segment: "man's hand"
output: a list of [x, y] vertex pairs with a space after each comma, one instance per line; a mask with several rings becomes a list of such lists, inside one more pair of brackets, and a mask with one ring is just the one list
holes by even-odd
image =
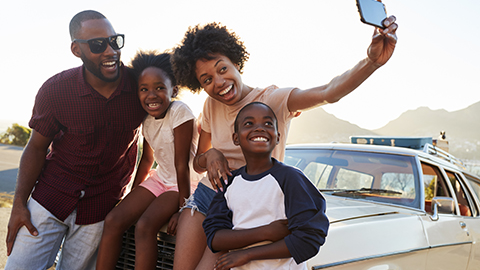
[[396, 19], [395, 16], [390, 16], [383, 21], [383, 24], [387, 27], [384, 29], [375, 28], [374, 34], [372, 38], [372, 41], [368, 49], [368, 57], [371, 61], [379, 66], [383, 65], [389, 60], [392, 55], [396, 45], [397, 41], [396, 31], [399, 26], [395, 23]]
[[26, 226], [26, 227], [32, 236], [37, 236], [38, 232], [31, 222], [30, 216], [30, 212], [26, 206], [22, 205], [23, 206], [13, 205], [10, 219], [8, 224], [8, 228], [6, 240], [7, 250], [7, 257], [11, 254], [16, 237], [19, 230], [22, 226]]

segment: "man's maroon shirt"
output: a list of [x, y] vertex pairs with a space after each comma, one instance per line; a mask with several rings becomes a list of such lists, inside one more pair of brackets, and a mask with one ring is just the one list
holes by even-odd
[[76, 224], [90, 224], [102, 221], [123, 195], [135, 166], [139, 126], [146, 114], [138, 100], [135, 82], [127, 68], [122, 65], [121, 81], [117, 89], [108, 99], [98, 93], [85, 81], [83, 66], [64, 71], [47, 80], [38, 92], [29, 126], [42, 135], [53, 139], [45, 164], [33, 192], [32, 197], [59, 219], [63, 221], [77, 208]]

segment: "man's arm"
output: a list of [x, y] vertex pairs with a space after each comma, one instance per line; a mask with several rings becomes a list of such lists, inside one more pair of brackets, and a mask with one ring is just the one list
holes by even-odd
[[396, 33], [397, 25], [395, 22], [396, 18], [392, 16], [383, 21], [387, 28], [383, 30], [376, 28], [370, 45], [367, 52], [368, 57], [360, 62], [351, 69], [341, 75], [334, 78], [326, 85], [303, 90], [297, 89], [293, 90], [288, 101], [288, 108], [290, 112], [302, 111], [328, 103], [334, 103], [354, 90], [370, 76], [377, 69], [386, 63], [392, 55], [396, 45], [397, 40]]
[[7, 255], [10, 255], [13, 248], [13, 245], [18, 231], [22, 226], [26, 226], [26, 227], [32, 235], [38, 235], [38, 232], [31, 222], [30, 217], [30, 213], [27, 207], [27, 201], [39, 176], [44, 165], [47, 152], [47, 150], [53, 138], [44, 136], [32, 129], [31, 137], [21, 157], [14, 199], [10, 219], [8, 225], [8, 230], [6, 239], [7, 251]]

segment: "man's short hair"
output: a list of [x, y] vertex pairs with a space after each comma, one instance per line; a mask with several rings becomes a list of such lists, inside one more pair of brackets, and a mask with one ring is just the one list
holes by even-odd
[[81, 28], [81, 25], [84, 21], [96, 19], [107, 19], [104, 15], [99, 12], [92, 10], [86, 10], [78, 13], [72, 18], [69, 25], [69, 29], [71, 40], [73, 41]]

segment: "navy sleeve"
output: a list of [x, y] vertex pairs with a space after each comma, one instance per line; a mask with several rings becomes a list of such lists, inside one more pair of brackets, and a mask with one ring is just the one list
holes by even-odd
[[219, 252], [212, 249], [212, 244], [213, 238], [218, 230], [225, 229], [233, 229], [232, 218], [232, 212], [228, 207], [224, 195], [226, 188], [224, 192], [218, 192], [214, 197], [210, 205], [208, 210], [207, 215], [203, 223], [203, 227], [207, 238], [207, 244], [210, 249], [214, 252]]
[[329, 225], [328, 219], [325, 213], [326, 209], [326, 203], [324, 198], [318, 190], [308, 179], [302, 172], [295, 168], [287, 166], [282, 164], [284, 168], [281, 173], [277, 173], [275, 177], [281, 186], [285, 196], [285, 211], [288, 219], [289, 229], [292, 233], [284, 239], [287, 246], [292, 256], [297, 264], [306, 261], [318, 253], [320, 246], [324, 244]]

